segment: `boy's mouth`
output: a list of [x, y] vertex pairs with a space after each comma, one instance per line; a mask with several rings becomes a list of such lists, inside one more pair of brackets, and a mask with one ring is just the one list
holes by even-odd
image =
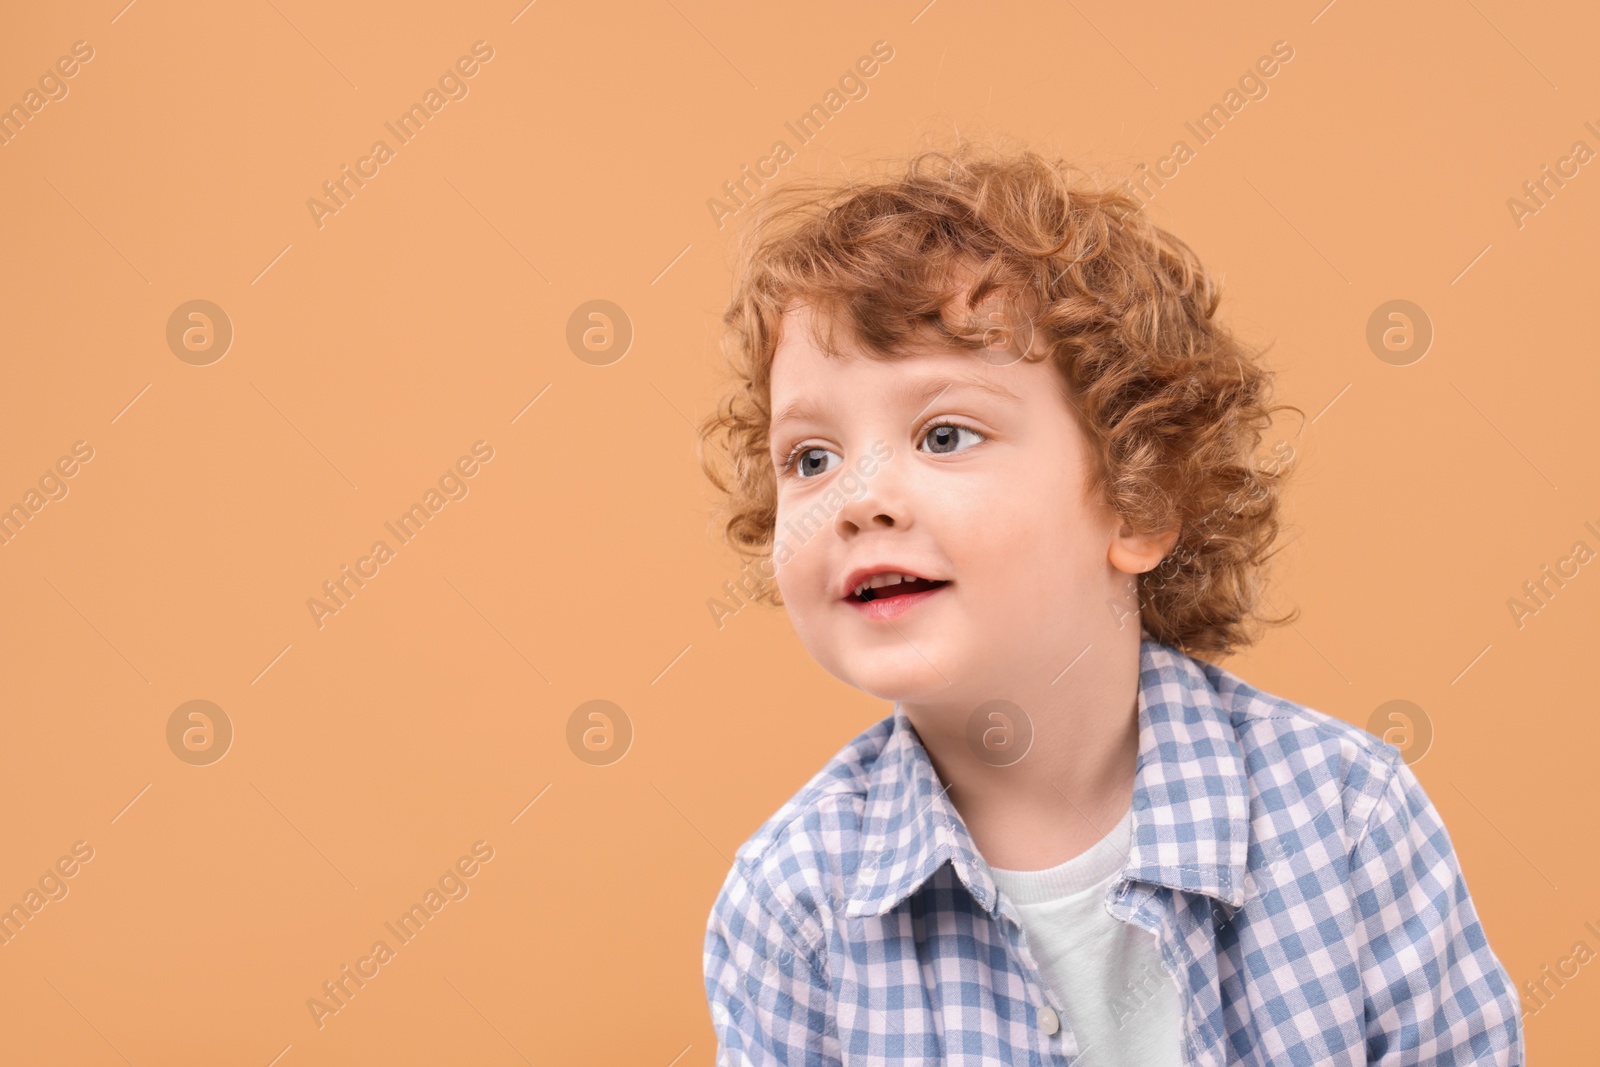
[[899, 584], [865, 589], [858, 595], [853, 595], [852, 599], [862, 602], [900, 597], [931, 590], [949, 584], [949, 581], [916, 578], [908, 580], [902, 580]]
[[856, 603], [869, 603], [876, 600], [885, 600], [925, 593], [951, 583], [947, 580], [925, 578], [911, 573], [884, 569], [854, 572], [847, 581], [847, 590], [843, 599]]

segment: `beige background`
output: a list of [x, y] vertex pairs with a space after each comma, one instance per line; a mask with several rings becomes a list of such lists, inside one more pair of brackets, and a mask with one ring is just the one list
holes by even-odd
[[[707, 603], [739, 569], [714, 538], [690, 426], [714, 403], [717, 323], [728, 288], [728, 239], [706, 202], [784, 138], [797, 153], [779, 177], [837, 172], [947, 134], [1007, 136], [1122, 173], [1155, 161], [1278, 40], [1295, 56], [1160, 192], [1150, 207], [1226, 278], [1225, 314], [1280, 368], [1280, 396], [1318, 417], [1297, 441], [1292, 543], [1280, 558], [1272, 599], [1305, 615], [1225, 665], [1264, 688], [1362, 725], [1389, 699], [1418, 704], [1435, 734], [1416, 770], [1446, 819], [1492, 944], [1520, 985], [1600, 937], [1600, 868], [1594, 853], [1596, 565], [1587, 565], [1519, 629], [1506, 602], [1600, 526], [1594, 411], [1593, 267], [1600, 175], [1590, 163], [1519, 229], [1506, 201], [1600, 125], [1595, 16], [1583, 5], [1299, 3], [1153, 12], [1098, 1], [999, 9], [955, 1], [767, 7], [691, 0], [327, 6], [279, 0], [227, 4], [13, 4], [0, 37], [0, 104], [23, 97], [81, 39], [95, 54], [0, 152], [0, 507], [20, 502], [79, 440], [94, 454], [0, 551], [4, 740], [0, 904], [18, 903], [79, 840], [94, 853], [0, 953], [0, 1060], [10, 1063], [712, 1063], [715, 1045], [699, 972], [703, 922], [735, 848], [848, 739], [890, 710], [817, 668], [777, 612], [751, 607], [716, 627]], [[494, 858], [320, 1030], [306, 1005], [479, 840]], [[320, 229], [306, 205], [480, 39], [494, 57]], [[494, 457], [320, 629], [306, 603], [357, 560], [479, 440]], [[1600, 972], [1583, 966], [1526, 1027], [1534, 1062], [1573, 1062], [1594, 1044]], [[194, 298], [220, 305], [236, 332], [226, 356], [204, 367], [180, 360], [165, 341], [169, 316]], [[1395, 367], [1366, 346], [1368, 316], [1392, 298], [1419, 304], [1436, 331], [1422, 360]], [[236, 732], [223, 760], [195, 767], [168, 748], [167, 720], [188, 700], [214, 701]], [[620, 706], [634, 733], [625, 760], [595, 767], [567, 745], [568, 718], [597, 698]], [[568, 319], [588, 300], [614, 301], [635, 331], [621, 360], [592, 366], [567, 345]], [[881, 39], [895, 54], [809, 145], [784, 130]]]

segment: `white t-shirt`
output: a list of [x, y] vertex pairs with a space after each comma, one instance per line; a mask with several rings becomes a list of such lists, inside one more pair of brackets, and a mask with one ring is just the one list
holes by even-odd
[[1031, 872], [990, 868], [999, 891], [1016, 907], [1028, 943], [1046, 981], [1065, 1007], [1066, 1020], [1077, 1039], [1082, 1067], [1181, 1067], [1182, 1014], [1176, 981], [1165, 969], [1154, 934], [1113, 917], [1105, 907], [1106, 892], [1127, 864], [1131, 849], [1132, 809], [1114, 829], [1083, 853], [1055, 867]]

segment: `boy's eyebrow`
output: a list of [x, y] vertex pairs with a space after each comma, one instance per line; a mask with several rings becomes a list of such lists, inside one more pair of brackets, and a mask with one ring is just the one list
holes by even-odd
[[1019, 403], [1023, 399], [1000, 384], [982, 376], [972, 375], [961, 375], [947, 378], [934, 377], [906, 386], [900, 394], [903, 399], [921, 402], [918, 415], [949, 389], [967, 387], [986, 393], [998, 399]]
[[[1005, 401], [1020, 402], [1022, 398], [1000, 384], [983, 377], [968, 375], [953, 376], [935, 376], [916, 379], [895, 391], [898, 400], [921, 403], [918, 415], [948, 390], [966, 388], [975, 389]], [[790, 404], [774, 417], [769, 425], [769, 434], [785, 423], [818, 418], [817, 409], [806, 399], [802, 398]]]

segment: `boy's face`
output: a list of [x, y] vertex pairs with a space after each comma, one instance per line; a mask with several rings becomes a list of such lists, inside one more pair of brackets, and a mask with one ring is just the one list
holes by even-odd
[[[1137, 632], [1137, 603], [1119, 566], [1146, 570], [1161, 558], [1118, 545], [1122, 521], [1104, 502], [1085, 499], [1090, 448], [1054, 367], [1047, 361], [997, 359], [925, 342], [904, 358], [880, 362], [847, 347], [848, 360], [829, 359], [810, 338], [811, 310], [801, 306], [785, 315], [771, 375], [772, 452], [778, 480], [776, 539], [789, 550], [774, 552], [778, 583], [794, 628], [813, 657], [835, 677], [885, 700], [977, 704], [1049, 683], [1097, 636], [1118, 629], [1113, 603], [1124, 605], [1121, 624]], [[863, 568], [892, 570], [949, 583], [927, 593], [897, 598], [898, 585], [882, 588], [869, 606], [845, 591], [852, 575]], [[811, 409], [805, 417], [786, 421], [783, 414], [796, 403]], [[794, 465], [783, 471], [784, 459], [800, 445]], [[982, 383], [1010, 394], [991, 396]]]

